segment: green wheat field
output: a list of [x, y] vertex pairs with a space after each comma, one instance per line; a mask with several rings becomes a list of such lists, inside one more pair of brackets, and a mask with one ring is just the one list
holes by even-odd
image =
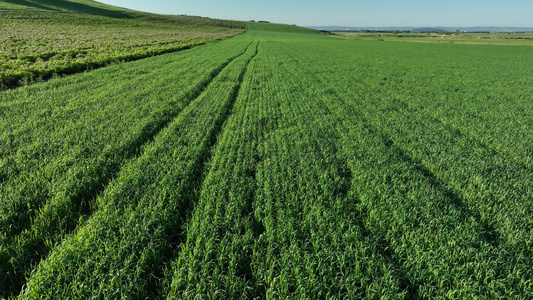
[[529, 299], [533, 297], [533, 53], [529, 45], [483, 45], [340, 39], [292, 25], [228, 21], [186, 16], [163, 16], [126, 10], [87, 0], [1, 0], [0, 13], [0, 298], [12, 299]]

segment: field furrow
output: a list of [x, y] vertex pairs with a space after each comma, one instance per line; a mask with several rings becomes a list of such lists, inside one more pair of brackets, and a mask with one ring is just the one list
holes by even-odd
[[[533, 173], [520, 165], [510, 163], [505, 159], [482, 147], [478, 147], [476, 143], [466, 137], [451, 131], [440, 123], [401, 110], [398, 114], [380, 115], [377, 111], [367, 110], [380, 123], [393, 140], [395, 145], [421, 164], [438, 180], [455, 193], [472, 209], [478, 212], [482, 221], [496, 231], [491, 235], [496, 240], [505, 240], [505, 244], [513, 253], [515, 248], [521, 250], [513, 256], [523, 256], [527, 258], [526, 262], [531, 259], [533, 240], [532, 232], [533, 224], [528, 216], [532, 214], [531, 200], [533, 181]], [[404, 124], [400, 128], [397, 124]], [[431, 145], [426, 141], [432, 141]]]
[[[355, 43], [351, 46], [345, 44], [328, 49], [330, 62], [322, 65], [321, 73], [334, 72], [341, 74], [367, 73], [340, 78], [346, 84], [350, 84], [352, 92], [362, 92], [382, 95], [392, 101], [404, 101], [411, 109], [418, 110], [440, 121], [505, 158], [532, 169], [533, 119], [530, 113], [533, 108], [531, 98], [531, 85], [532, 75], [527, 70], [529, 65], [527, 61], [533, 58], [529, 47], [507, 47], [503, 48], [467, 45], [432, 45], [399, 43], [391, 47], [380, 47], [373, 43]], [[324, 60], [320, 50], [310, 54], [309, 60]], [[347, 58], [357, 60], [362, 69], [354, 69], [352, 64], [346, 62]], [[352, 47], [357, 50], [346, 57], [346, 49]]]

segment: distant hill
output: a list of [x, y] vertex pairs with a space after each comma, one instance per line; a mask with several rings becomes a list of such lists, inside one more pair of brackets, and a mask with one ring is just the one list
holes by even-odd
[[417, 28], [409, 30], [412, 32], [429, 33], [436, 33], [446, 31], [451, 31], [446, 29], [436, 28], [425, 27], [423, 28]]
[[129, 13], [133, 13], [136, 11], [117, 7], [90, 0], [15, 0], [0, 0], [0, 9], [30, 9], [63, 12], [74, 12], [105, 16], [112, 16], [123, 15]]
[[458, 29], [463, 32], [533, 32], [533, 27], [439, 27], [373, 27], [357, 27], [335, 26], [308, 26], [308, 28], [316, 29], [320, 30], [337, 31], [358, 31], [363, 30], [376, 31], [408, 30], [414, 32], [435, 32], [448, 31], [453, 32]]
[[286, 33], [299, 34], [319, 34], [320, 32], [316, 30], [311, 29], [294, 25], [280, 24], [267, 22], [269, 24], [265, 24], [265, 22], [259, 22], [252, 21], [247, 23], [247, 28], [254, 31], [259, 32], [263, 31], [276, 32]]

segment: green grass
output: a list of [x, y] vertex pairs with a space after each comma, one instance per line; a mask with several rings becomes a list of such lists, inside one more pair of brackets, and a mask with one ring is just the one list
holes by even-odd
[[533, 56], [528, 46], [508, 46], [408, 43], [334, 39], [311, 30], [291, 26], [250, 22], [247, 33], [218, 43], [0, 92], [1, 155], [0, 172], [1, 211], [0, 278], [4, 278], [2, 296], [26, 299], [45, 298], [315, 299], [368, 298], [400, 299], [501, 298], [528, 299], [533, 297], [533, 242], [531, 214], [533, 206], [531, 66]]
[[245, 23], [196, 17], [148, 14], [119, 8], [92, 1], [9, 1], [1, 0], [0, 5], [0, 26], [3, 32], [0, 39], [0, 87], [14, 87], [60, 75], [69, 74], [117, 63], [185, 49], [242, 33]]

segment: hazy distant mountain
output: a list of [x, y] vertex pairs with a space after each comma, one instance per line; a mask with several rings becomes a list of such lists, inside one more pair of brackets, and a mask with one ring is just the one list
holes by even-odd
[[324, 30], [333, 31], [358, 31], [363, 30], [376, 31], [408, 30], [414, 32], [436, 32], [447, 31], [454, 32], [458, 29], [464, 32], [533, 32], [533, 27], [357, 27], [335, 26], [309, 26], [308, 28]]
[[[451, 31], [443, 28], [435, 28], [425, 27], [423, 28], [416, 28], [409, 30], [412, 32], [425, 32], [436, 33], [446, 31]], [[454, 31], [456, 30], [455, 28]]]

